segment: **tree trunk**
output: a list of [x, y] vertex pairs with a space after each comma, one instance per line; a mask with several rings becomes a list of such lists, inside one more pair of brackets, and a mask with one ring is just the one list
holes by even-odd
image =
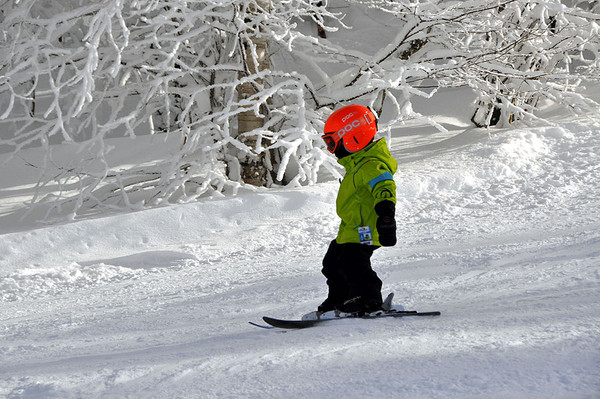
[[[249, 76], [270, 68], [270, 62], [268, 56], [268, 44], [264, 36], [251, 36], [248, 43], [243, 41], [246, 73]], [[267, 154], [263, 151], [259, 154], [248, 154], [241, 162], [241, 177], [245, 183], [251, 184], [257, 186], [266, 186], [268, 181], [267, 179], [268, 171], [264, 161]], [[266, 111], [263, 106], [259, 115], [256, 115], [254, 110], [243, 112], [238, 115], [238, 128], [239, 140], [251, 148], [256, 149], [263, 146], [258, 135], [249, 135], [245, 136], [244, 134], [260, 128], [264, 125], [264, 120], [266, 116]], [[262, 86], [262, 80], [256, 80], [254, 84], [251, 82], [247, 82], [238, 86], [238, 93], [239, 101], [257, 94], [257, 86]], [[257, 0], [256, 3], [260, 9], [258, 9], [252, 4], [249, 5], [248, 13], [258, 13], [262, 10], [270, 10], [270, 0]]]

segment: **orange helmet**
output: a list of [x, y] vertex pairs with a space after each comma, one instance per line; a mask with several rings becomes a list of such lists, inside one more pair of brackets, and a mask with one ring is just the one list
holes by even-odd
[[326, 144], [329, 152], [334, 153], [339, 147], [341, 143], [348, 152], [356, 152], [364, 148], [373, 138], [377, 131], [377, 121], [375, 116], [371, 110], [364, 106], [355, 104], [342, 107], [329, 116], [325, 124], [324, 133], [322, 137]]

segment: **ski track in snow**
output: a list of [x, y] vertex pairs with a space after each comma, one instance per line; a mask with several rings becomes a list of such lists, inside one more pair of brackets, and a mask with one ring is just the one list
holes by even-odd
[[377, 250], [372, 263], [384, 281], [384, 293], [396, 292], [395, 302], [420, 311], [440, 310], [443, 316], [433, 319], [349, 320], [298, 331], [262, 330], [247, 324], [265, 315], [293, 319], [316, 307], [327, 293], [320, 271], [321, 258], [338, 227], [334, 209], [337, 181], [299, 189], [247, 190], [237, 196], [49, 226], [4, 225], [0, 241], [0, 396], [10, 398], [236, 398], [240, 397], [295, 398], [307, 397], [389, 398], [600, 398], [600, 171], [600, 121], [568, 120], [556, 126], [509, 129], [492, 133], [460, 127], [440, 134], [416, 125], [397, 132], [391, 148], [398, 161], [398, 246]]

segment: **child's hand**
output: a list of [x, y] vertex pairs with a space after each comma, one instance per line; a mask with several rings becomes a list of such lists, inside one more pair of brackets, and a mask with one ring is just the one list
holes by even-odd
[[397, 241], [396, 235], [395, 208], [395, 203], [386, 200], [379, 203], [375, 206], [375, 211], [378, 216], [376, 227], [379, 234], [379, 241], [382, 246], [394, 246]]

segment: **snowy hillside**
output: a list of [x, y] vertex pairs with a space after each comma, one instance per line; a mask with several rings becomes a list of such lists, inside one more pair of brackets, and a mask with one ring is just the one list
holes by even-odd
[[[0, 277], [0, 396], [10, 398], [332, 398], [600, 398], [600, 119], [571, 119], [559, 114], [552, 117], [556, 125], [488, 132], [468, 127], [467, 116], [459, 113], [463, 91], [449, 91], [429, 102], [432, 117], [449, 130], [443, 134], [416, 122], [394, 132], [392, 151], [398, 162], [398, 246], [376, 251], [373, 265], [384, 281], [384, 293], [395, 292], [397, 302], [412, 310], [441, 310], [442, 317], [430, 319], [349, 320], [286, 333], [252, 327], [247, 321], [260, 322], [263, 315], [292, 318], [314, 309], [327, 294], [319, 263], [339, 223], [334, 213], [336, 180], [305, 188], [263, 190], [241, 189], [237, 196], [217, 197], [201, 202], [43, 226], [31, 214], [19, 222], [20, 206], [35, 176], [18, 157], [3, 167], [1, 194]], [[33, 148], [24, 158], [37, 156]]]

